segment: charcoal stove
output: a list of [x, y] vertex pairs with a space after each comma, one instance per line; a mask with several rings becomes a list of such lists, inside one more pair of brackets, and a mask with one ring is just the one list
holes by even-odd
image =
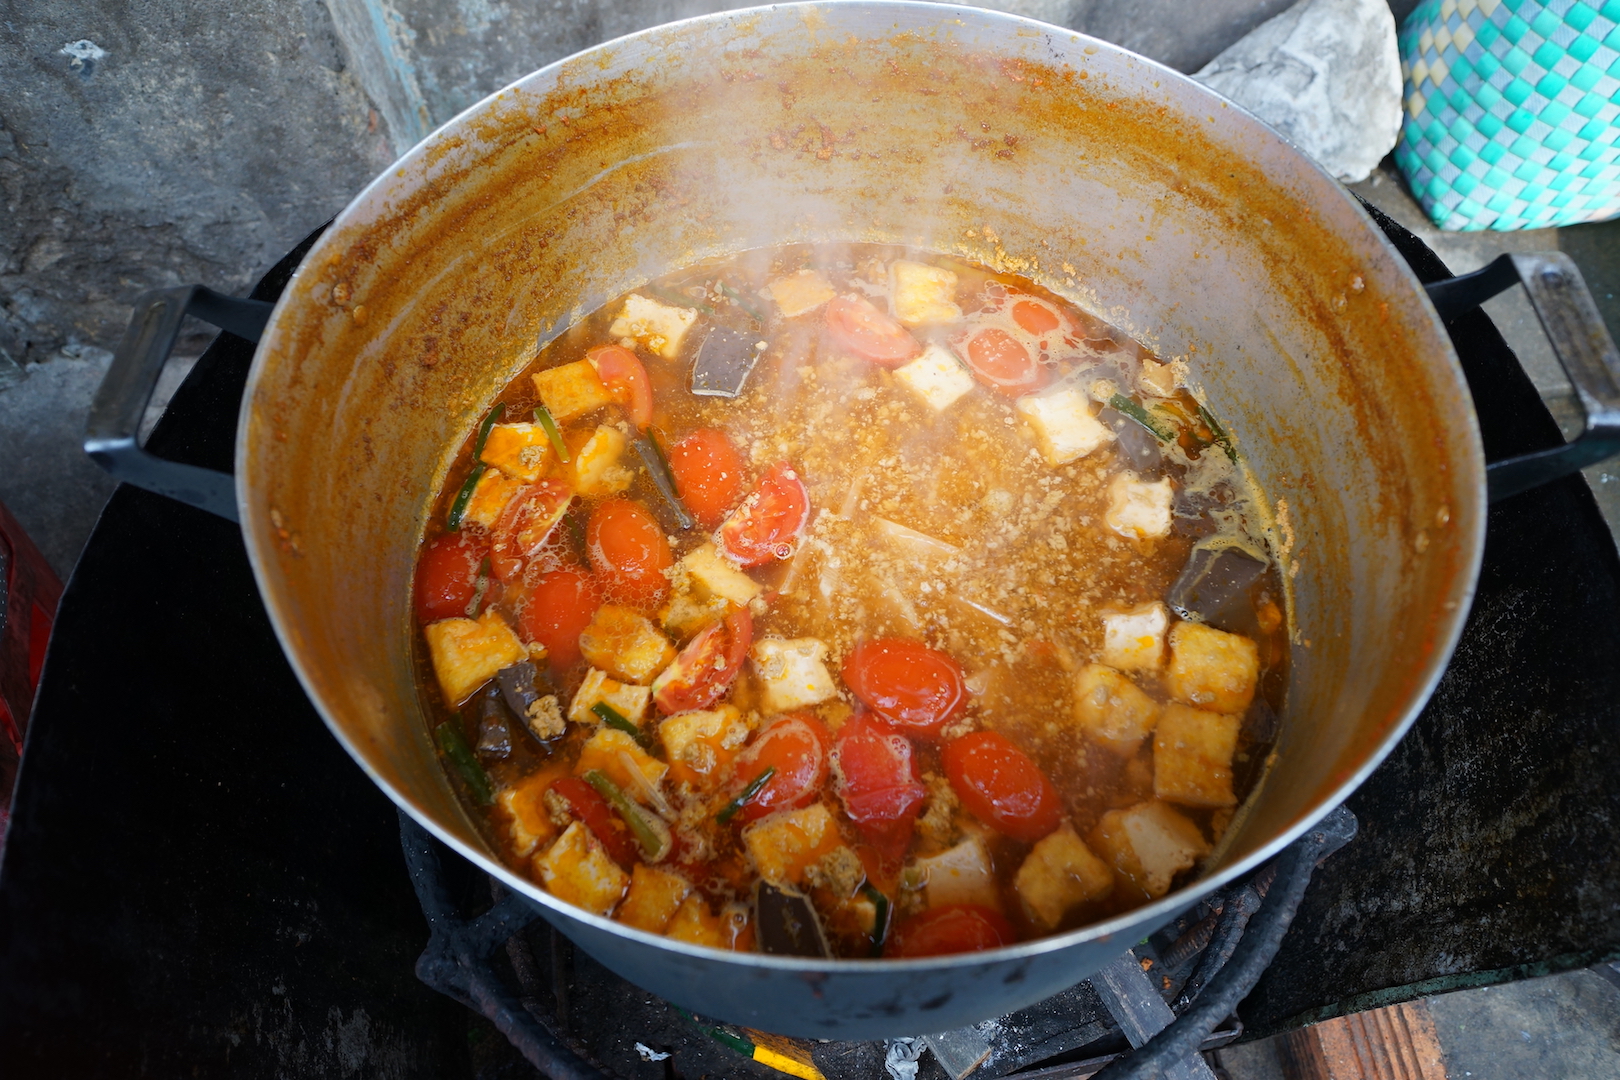
[[[532, 1074], [489, 1023], [415, 977], [431, 928], [413, 889], [394, 808], [328, 734], [281, 656], [234, 525], [126, 485], [113, 495], [66, 589], [34, 708], [0, 875], [0, 1069], [5, 1075], [504, 1076]], [[1405, 741], [1349, 802], [1361, 834], [1322, 866], [1270, 968], [1217, 1037], [1255, 1037], [1342, 1013], [1450, 989], [1584, 966], [1620, 956], [1620, 865], [1605, 842], [1620, 805], [1608, 765], [1620, 755], [1620, 560], [1585, 482], [1572, 476], [1493, 507], [1475, 611], [1445, 679]], [[538, 928], [484, 925], [511, 1019], [547, 1015], [580, 1054], [627, 1077], [744, 1076], [758, 1067], [690, 1020], [607, 975]], [[1492, 460], [1557, 444], [1558, 429], [1486, 316], [1476, 311], [1451, 323]], [[249, 343], [224, 333], [196, 366], [147, 443], [154, 453], [208, 468], [230, 467], [237, 405], [253, 351]], [[1019, 1061], [1024, 1076], [1082, 1075], [1084, 1060], [1124, 1048], [1103, 1000], [1082, 983], [1018, 1022], [1032, 1047], [1069, 1059], [1052, 1072], [1039, 1060]], [[445, 863], [438, 896], [459, 913], [501, 908], [468, 865]], [[871, 1044], [825, 1044], [816, 1059], [829, 1075], [884, 1076]], [[1424, 281], [1446, 277], [1445, 267], [1410, 233], [1377, 218]], [[273, 300], [308, 246], [306, 241], [261, 281], [253, 296]]]

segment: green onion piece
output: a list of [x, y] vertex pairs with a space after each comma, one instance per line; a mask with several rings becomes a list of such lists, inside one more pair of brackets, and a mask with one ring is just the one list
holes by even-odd
[[489, 779], [456, 723], [451, 720], [437, 726], [434, 733], [438, 747], [460, 774], [470, 788], [475, 799], [480, 805], [487, 806], [494, 802], [494, 792]]
[[890, 908], [889, 899], [869, 882], [865, 882], [860, 890], [874, 905], [875, 909], [872, 950], [870, 954], [874, 957], [881, 957], [887, 933]]
[[720, 824], [725, 824], [741, 810], [744, 805], [754, 798], [776, 772], [776, 766], [769, 766], [744, 789], [744, 790], [716, 815], [716, 819]]
[[1109, 405], [1136, 422], [1156, 437], [1159, 441], [1168, 443], [1176, 440], [1175, 433], [1162, 427], [1162, 422], [1134, 401], [1117, 392], [1109, 401]]
[[570, 463], [571, 459], [556, 423], [546, 407], [542, 404], [535, 409], [535, 417], [546, 433], [548, 438], [562, 463]]
[[1229, 435], [1203, 404], [1195, 400], [1195, 405], [1200, 418], [1214, 436], [1215, 442], [1226, 454], [1231, 461], [1236, 463], [1238, 455]]
[[504, 403], [498, 403], [486, 418], [481, 422], [475, 444], [475, 459], [480, 458], [491, 429], [504, 412]]
[[599, 770], [593, 769], [584, 774], [584, 779], [613, 806], [630, 829], [647, 859], [652, 862], [662, 859], [674, 844], [666, 831], [661, 831], [653, 825], [641, 808], [626, 796], [616, 783]]
[[734, 302], [757, 323], [763, 323], [763, 319], [758, 310], [754, 307], [739, 293], [727, 285], [723, 281], [719, 283], [719, 290]]
[[638, 435], [633, 442], [655, 487], [672, 509], [682, 530], [692, 529], [696, 521], [679, 497], [675, 487], [671, 469], [661, 447], [656, 440], [646, 435]]
[[447, 518], [447, 529], [451, 532], [459, 531], [465, 511], [486, 467], [481, 463], [476, 463], [466, 479], [452, 505]]
[[630, 735], [640, 746], [647, 747], [647, 737], [638, 726], [605, 702], [597, 702], [591, 706], [591, 711], [601, 718], [606, 725]]
[[708, 305], [694, 301], [693, 299], [660, 287], [649, 287], [648, 291], [672, 303], [689, 308], [693, 308], [707, 315], [714, 316], [716, 311]]
[[754, 1044], [723, 1029], [702, 1024], [691, 1014], [676, 1005], [676, 1011], [701, 1032], [718, 1042], [739, 1053], [751, 1057], [755, 1050]]

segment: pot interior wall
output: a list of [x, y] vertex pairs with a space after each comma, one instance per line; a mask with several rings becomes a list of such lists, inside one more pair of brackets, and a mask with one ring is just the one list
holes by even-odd
[[437, 765], [415, 689], [408, 600], [414, 551], [451, 455], [499, 388], [550, 338], [609, 298], [693, 260], [773, 243], [828, 240], [911, 244], [1021, 273], [1130, 330], [1165, 357], [1184, 356], [1212, 411], [1227, 422], [1278, 518], [1274, 542], [1293, 590], [1293, 681], [1274, 769], [1231, 834], [1222, 864], [1231, 869], [1313, 814], [1388, 747], [1438, 677], [1464, 615], [1481, 539], [1481, 470], [1472, 416], [1451, 348], [1404, 267], [1342, 190], [1259, 124], [1172, 72], [1086, 38], [988, 13], [920, 6], [833, 5], [730, 14], [652, 31], [541, 71], [459, 118], [368, 189], [303, 264], [262, 345], [245, 407], [238, 461], [244, 523], [268, 604], [290, 656], [335, 732], [383, 787], [465, 850], [495, 862]]

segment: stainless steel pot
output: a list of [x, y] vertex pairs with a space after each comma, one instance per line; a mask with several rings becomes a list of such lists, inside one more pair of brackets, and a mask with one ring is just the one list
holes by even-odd
[[[259, 347], [240, 415], [234, 500], [265, 602], [288, 657], [332, 731], [378, 785], [435, 835], [534, 904], [580, 947], [636, 984], [713, 1016], [787, 1034], [863, 1038], [948, 1029], [1023, 1006], [1080, 980], [1209, 891], [1273, 854], [1351, 792], [1400, 738], [1436, 683], [1462, 627], [1482, 555], [1486, 475], [1467, 389], [1441, 321], [1403, 261], [1343, 188], [1263, 125], [1188, 78], [1101, 41], [999, 13], [930, 4], [840, 3], [780, 6], [708, 16], [614, 41], [541, 70], [481, 102], [427, 139], [357, 197], [308, 255], [274, 310]], [[1273, 542], [1292, 592], [1292, 681], [1274, 761], [1197, 883], [1122, 918], [989, 954], [910, 961], [814, 961], [718, 952], [671, 942], [570, 908], [506, 867], [457, 800], [435, 755], [416, 688], [409, 601], [414, 552], [454, 447], [538, 347], [608, 299], [691, 261], [770, 244], [814, 241], [904, 243], [1018, 272], [1125, 328], [1163, 355], [1186, 357], [1200, 392], [1232, 429], [1276, 519]], [[125, 352], [138, 353], [180, 318], [173, 303], [133, 323]], [[140, 452], [105, 435], [121, 422], [109, 405], [95, 452], [131, 476]], [[217, 478], [169, 475], [143, 481], [204, 503]], [[108, 382], [128, 388], [146, 376], [118, 366]]]

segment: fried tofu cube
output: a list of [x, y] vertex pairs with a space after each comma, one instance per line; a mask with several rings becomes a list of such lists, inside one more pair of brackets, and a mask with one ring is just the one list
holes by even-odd
[[1014, 408], [1027, 423], [1033, 433], [1043, 458], [1050, 466], [1057, 467], [1086, 456], [1115, 439], [1114, 433], [1091, 414], [1089, 398], [1078, 388], [1069, 387], [1018, 398]]
[[1150, 800], [1122, 810], [1112, 810], [1106, 813], [1088, 837], [1089, 846], [1113, 866], [1114, 870], [1139, 892], [1150, 898], [1157, 898], [1167, 893], [1176, 875], [1192, 867], [1210, 850], [1198, 826], [1163, 801]]
[[701, 895], [692, 892], [683, 902], [669, 922], [664, 932], [666, 937], [686, 943], [720, 949], [733, 948], [732, 935], [728, 932], [727, 921], [711, 911]]
[[801, 809], [778, 811], [747, 826], [742, 833], [744, 847], [761, 877], [772, 884], [801, 885], [807, 869], [843, 843], [832, 815], [821, 802]]
[[926, 902], [930, 908], [956, 904], [976, 904], [996, 909], [1001, 907], [1000, 896], [990, 859], [982, 841], [977, 837], [969, 837], [951, 848], [934, 856], [916, 859], [913, 865], [923, 889]]
[[517, 636], [494, 609], [489, 609], [478, 619], [454, 618], [438, 621], [423, 628], [435, 674], [446, 701], [453, 707], [460, 705], [500, 670], [527, 658], [527, 651]]
[[763, 587], [721, 554], [714, 544], [708, 542], [684, 556], [680, 564], [694, 585], [712, 596], [719, 597], [739, 606], [746, 606], [763, 592]]
[[1257, 646], [1251, 639], [1196, 623], [1180, 622], [1171, 630], [1169, 638], [1171, 655], [1165, 682], [1172, 697], [1184, 703], [1217, 712], [1239, 714], [1244, 713], [1252, 702], [1258, 680], [1259, 666]]
[[722, 705], [714, 710], [697, 710], [679, 713], [664, 720], [657, 727], [665, 750], [672, 780], [677, 783], [688, 783], [701, 790], [713, 790], [725, 769], [741, 750], [750, 733], [750, 727], [738, 709], [730, 705]]
[[937, 413], [942, 412], [974, 387], [973, 377], [955, 355], [939, 344], [929, 344], [920, 356], [895, 370], [894, 375]]
[[492, 529], [512, 497], [522, 485], [522, 481], [508, 476], [498, 469], [488, 469], [481, 476], [463, 512], [463, 521], [476, 523]]
[[570, 705], [568, 719], [576, 723], [599, 725], [603, 721], [591, 708], [600, 703], [608, 705], [632, 723], [640, 725], [651, 701], [651, 687], [622, 682], [612, 678], [604, 671], [593, 667], [587, 674]]
[[503, 788], [496, 794], [496, 804], [507, 825], [507, 834], [517, 855], [524, 859], [533, 854], [540, 845], [548, 842], [557, 835], [558, 829], [551, 819], [544, 803], [544, 794], [554, 780], [563, 774], [557, 769], [544, 769], [523, 778], [515, 784]]
[[632, 470], [621, 464], [629, 441], [624, 433], [614, 426], [601, 424], [583, 445], [573, 452], [569, 468], [573, 487], [579, 495], [587, 496], [622, 492], [629, 487], [634, 477]]
[[1102, 663], [1121, 671], [1141, 671], [1156, 673], [1163, 668], [1169, 620], [1168, 608], [1162, 603], [1157, 601], [1140, 605], [1125, 612], [1110, 613], [1103, 616], [1104, 632]]
[[922, 263], [896, 259], [889, 267], [889, 280], [893, 312], [898, 320], [908, 326], [951, 322], [961, 318], [961, 309], [954, 301], [958, 276], [952, 271]]
[[599, 377], [594, 366], [587, 359], [536, 372], [532, 377], [538, 396], [555, 421], [562, 423], [600, 408], [612, 402], [613, 398]]
[[534, 867], [547, 890], [560, 899], [599, 916], [608, 916], [621, 900], [629, 883], [629, 876], [609, 857], [599, 841], [581, 822], [574, 821], [547, 851], [535, 859]]
[[788, 711], [820, 703], [837, 695], [837, 688], [824, 662], [827, 655], [827, 645], [818, 639], [806, 637], [797, 639], [765, 638], [755, 643], [750, 650], [750, 657], [760, 684], [762, 709], [768, 714]]
[[540, 479], [545, 472], [554, 453], [548, 437], [541, 425], [530, 423], [492, 425], [479, 459], [509, 477], [528, 483]]
[[1109, 505], [1105, 512], [1105, 523], [1118, 534], [1127, 538], [1139, 540], [1167, 536], [1171, 529], [1173, 482], [1167, 477], [1155, 482], [1144, 482], [1129, 472], [1116, 475], [1108, 486]]
[[667, 360], [672, 360], [679, 357], [685, 335], [696, 322], [698, 312], [692, 308], [678, 307], [633, 292], [627, 297], [620, 313], [609, 326], [609, 333], [616, 339], [630, 338], [646, 349]]
[[1114, 877], [1110, 866], [1087, 848], [1071, 827], [1065, 824], [1035, 844], [1015, 875], [1014, 887], [1026, 915], [1032, 923], [1048, 931], [1055, 929], [1067, 913], [1079, 904], [1107, 896], [1113, 889]]
[[638, 862], [632, 869], [629, 890], [615, 916], [618, 921], [653, 934], [663, 934], [687, 897], [692, 891], [692, 884], [677, 873]]
[[646, 782], [656, 787], [668, 770], [668, 766], [642, 749], [631, 735], [615, 728], [601, 727], [582, 746], [574, 768], [575, 775], [582, 776], [593, 770], [599, 770], [633, 798], [642, 790], [643, 784], [629, 770], [635, 768]]
[[1154, 748], [1154, 793], [1157, 798], [1189, 806], [1218, 808], [1235, 805], [1237, 801], [1233, 789], [1232, 761], [1241, 725], [1241, 716], [1217, 713], [1174, 703], [1166, 707], [1156, 730]]
[[1075, 676], [1074, 714], [1078, 724], [1089, 739], [1123, 757], [1133, 756], [1158, 721], [1161, 707], [1119, 671], [1101, 664], [1087, 664]]
[[649, 619], [632, 609], [617, 605], [606, 604], [597, 610], [591, 622], [581, 634], [579, 641], [582, 654], [588, 662], [618, 680], [647, 685], [676, 657], [676, 650]]
[[837, 293], [821, 272], [811, 269], [802, 269], [773, 281], [765, 288], [785, 318], [795, 318], [818, 308], [834, 297]]

